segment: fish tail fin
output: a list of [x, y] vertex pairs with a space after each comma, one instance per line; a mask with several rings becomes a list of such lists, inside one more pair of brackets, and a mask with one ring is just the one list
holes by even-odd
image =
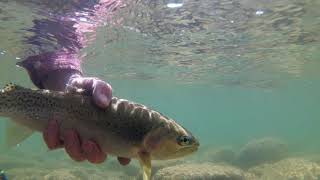
[[4, 150], [8, 150], [15, 147], [32, 135], [34, 131], [24, 126], [19, 125], [14, 122], [7, 120], [5, 123], [5, 129], [4, 142], [1, 146], [1, 149]]
[[[15, 122], [9, 119], [5, 121], [5, 132], [0, 134], [3, 136], [1, 146], [0, 145], [1, 150], [6, 150], [10, 149], [14, 147], [32, 135], [33, 131], [26, 127], [15, 123]], [[11, 98], [9, 98], [15, 96], [11, 94], [10, 93], [18, 89], [24, 88], [13, 83], [9, 83], [4, 86], [4, 88], [0, 90], [0, 115], [5, 116], [6, 116], [7, 106], [6, 104], [11, 103], [9, 103]]]

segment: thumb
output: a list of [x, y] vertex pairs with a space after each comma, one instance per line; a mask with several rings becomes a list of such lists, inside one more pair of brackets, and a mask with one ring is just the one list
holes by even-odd
[[95, 80], [95, 81], [93, 84], [93, 91], [92, 93], [95, 104], [101, 108], [106, 108], [110, 104], [112, 97], [112, 87], [107, 83], [103, 81], [99, 80]]

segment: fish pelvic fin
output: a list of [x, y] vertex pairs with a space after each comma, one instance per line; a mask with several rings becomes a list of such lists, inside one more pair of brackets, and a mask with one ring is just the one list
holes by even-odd
[[145, 152], [140, 152], [139, 155], [139, 159], [140, 165], [142, 168], [142, 170], [143, 180], [151, 180], [151, 157], [149, 153]]

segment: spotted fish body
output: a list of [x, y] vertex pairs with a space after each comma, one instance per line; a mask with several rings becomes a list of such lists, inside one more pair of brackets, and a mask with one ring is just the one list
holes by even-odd
[[[106, 153], [117, 156], [139, 159], [143, 169], [144, 175], [144, 179], [149, 179], [151, 172], [151, 159], [169, 159], [183, 156], [196, 150], [199, 144], [191, 134], [173, 120], [163, 115], [156, 111], [150, 109], [143, 105], [126, 100], [113, 97], [109, 106], [105, 109], [101, 109], [95, 106], [90, 96], [78, 93], [72, 93], [58, 92], [46, 90], [35, 90], [29, 89], [13, 84], [8, 84], [0, 93], [0, 116], [10, 117], [16, 123], [35, 131], [43, 131], [47, 125], [49, 119], [55, 118], [59, 123], [61, 132], [70, 128], [76, 129], [82, 139], [92, 139], [96, 141]], [[184, 137], [192, 137], [192, 148], [180, 147], [175, 140], [182, 135]], [[177, 149], [183, 149], [180, 154]]]

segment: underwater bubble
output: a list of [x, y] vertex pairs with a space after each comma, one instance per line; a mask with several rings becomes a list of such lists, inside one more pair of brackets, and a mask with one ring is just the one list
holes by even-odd
[[255, 14], [258, 15], [263, 15], [264, 13], [265, 12], [261, 10], [257, 10]]
[[167, 7], [172, 8], [178, 8], [183, 6], [183, 0], [169, 0], [168, 4], [167, 2]]
[[88, 21], [87, 18], [82, 17], [78, 19], [83, 22], [87, 22]]

